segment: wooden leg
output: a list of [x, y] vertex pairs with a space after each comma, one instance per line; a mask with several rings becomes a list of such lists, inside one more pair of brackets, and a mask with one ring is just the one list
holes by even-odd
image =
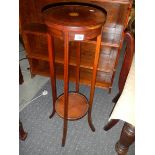
[[111, 90], [112, 88], [110, 86], [108, 93], [111, 94]]
[[89, 103], [88, 116], [88, 121], [89, 125], [93, 132], [94, 130], [95, 132], [95, 128], [92, 122], [91, 114], [92, 108], [92, 106], [94, 94], [96, 80], [97, 70], [98, 64], [100, 51], [101, 37], [101, 36], [100, 34], [97, 38], [97, 42], [95, 56], [93, 68], [93, 72], [91, 84], [90, 97]]
[[23, 84], [24, 80], [23, 77], [20, 66], [19, 64], [19, 84]]
[[119, 119], [113, 119], [111, 120], [105, 125], [103, 129], [106, 131], [107, 131], [113, 127], [113, 126], [119, 122]]
[[23, 141], [25, 140], [27, 136], [27, 132], [24, 131], [23, 126], [21, 121], [19, 121], [19, 136], [20, 140], [24, 140]]
[[113, 99], [112, 102], [116, 103], [118, 100], [121, 94], [122, 93], [118, 93]]
[[111, 101], [115, 103], [112, 110], [111, 111], [110, 115], [109, 113], [109, 117], [110, 117], [114, 109], [119, 98], [121, 94], [122, 93], [118, 93], [113, 99], [113, 100]]
[[115, 148], [115, 149], [118, 154], [119, 155], [126, 155], [130, 146], [135, 140], [135, 130], [134, 126], [130, 125], [132, 124], [125, 123], [124, 124], [120, 138], [118, 142], [116, 143]]
[[76, 57], [76, 92], [79, 92], [79, 85], [80, 71], [80, 42], [77, 42], [77, 46]]
[[[23, 141], [25, 140], [27, 136], [27, 132], [24, 131], [23, 126], [21, 121], [19, 119], [19, 136], [20, 140], [24, 140]], [[19, 84], [22, 84], [24, 81], [23, 77], [20, 66], [19, 64]]]
[[[106, 131], [110, 130], [113, 126], [119, 122], [119, 119], [112, 119], [102, 128]], [[112, 111], [113, 113], [113, 109], [114, 109], [117, 102], [121, 94], [119, 92], [114, 98], [112, 101], [116, 104], [114, 105], [112, 110], [109, 116], [110, 118]]]
[[66, 31], [64, 39], [64, 122], [63, 135], [62, 142], [62, 146], [66, 145], [65, 144], [67, 133], [68, 119], [67, 121], [68, 115], [68, 84], [69, 80], [67, 79], [69, 79], [68, 74], [68, 70], [69, 66], [68, 68], [69, 60], [69, 41], [68, 34]]
[[[112, 75], [111, 83], [113, 83], [115, 75], [115, 71], [116, 73], [115, 69]], [[107, 93], [111, 94], [112, 84], [109, 88], [109, 92]]]
[[48, 34], [47, 36], [48, 40], [48, 51], [49, 57], [50, 71], [51, 84], [52, 90], [53, 104], [53, 109], [52, 114], [48, 117], [51, 118], [54, 116], [55, 112], [55, 103], [57, 98], [56, 85], [56, 78], [55, 71], [54, 58], [54, 54], [53, 41], [52, 37]]

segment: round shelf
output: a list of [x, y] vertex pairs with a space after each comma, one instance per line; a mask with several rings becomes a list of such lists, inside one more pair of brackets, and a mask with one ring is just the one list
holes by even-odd
[[[88, 109], [89, 106], [88, 101], [84, 95], [74, 92], [70, 92], [68, 95], [68, 118], [66, 119], [71, 120], [76, 120], [81, 118], [87, 113]], [[56, 111], [59, 116], [63, 118], [64, 118], [64, 94], [60, 95], [56, 101]]]

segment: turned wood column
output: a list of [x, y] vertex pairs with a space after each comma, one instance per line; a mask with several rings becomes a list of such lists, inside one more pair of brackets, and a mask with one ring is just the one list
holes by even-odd
[[130, 146], [135, 140], [135, 127], [128, 123], [124, 123], [124, 124], [120, 137], [119, 141], [116, 143], [115, 148], [115, 149], [118, 154], [119, 155], [126, 155]]

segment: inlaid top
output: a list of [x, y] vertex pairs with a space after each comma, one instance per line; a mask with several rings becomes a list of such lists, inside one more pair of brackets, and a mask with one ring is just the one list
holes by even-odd
[[106, 12], [103, 10], [90, 6], [81, 5], [73, 4], [66, 4], [64, 5], [54, 6], [44, 9], [42, 13], [43, 13], [43, 17], [47, 25], [52, 27], [56, 27], [60, 29], [70, 29], [79, 31], [80, 30], [89, 29], [93, 29], [99, 27], [105, 23], [106, 19]]

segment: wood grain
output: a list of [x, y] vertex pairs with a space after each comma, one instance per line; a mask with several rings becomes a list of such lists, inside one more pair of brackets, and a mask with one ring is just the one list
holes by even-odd
[[[84, 95], [74, 92], [70, 92], [68, 98], [69, 96], [68, 107], [68, 115], [67, 119], [70, 120], [76, 120], [81, 118], [87, 113], [89, 105], [88, 106], [88, 101]], [[64, 118], [64, 106], [65, 108], [64, 101], [64, 94], [63, 94], [59, 96], [56, 102], [56, 111], [60, 117]]]

